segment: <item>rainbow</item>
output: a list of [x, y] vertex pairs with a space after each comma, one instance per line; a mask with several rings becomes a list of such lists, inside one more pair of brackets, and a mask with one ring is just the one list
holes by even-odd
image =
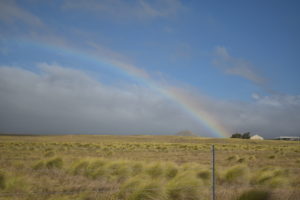
[[18, 41], [14, 40], [17, 44], [32, 45], [41, 48], [45, 48], [49, 50], [54, 52], [58, 52], [63, 54], [75, 56], [82, 59], [87, 60], [106, 66], [112, 67], [118, 70], [122, 73], [142, 83], [158, 92], [162, 95], [165, 96], [174, 102], [183, 110], [207, 128], [212, 133], [214, 137], [228, 137], [229, 135], [228, 131], [222, 126], [218, 120], [214, 118], [211, 114], [204, 110], [204, 106], [198, 101], [186, 94], [185, 91], [174, 87], [164, 86], [155, 81], [143, 70], [133, 65], [113, 59], [107, 59], [100, 57], [96, 55], [91, 51], [80, 50], [79, 48], [72, 47], [62, 43], [49, 43], [49, 42], [25, 39], [18, 39]]

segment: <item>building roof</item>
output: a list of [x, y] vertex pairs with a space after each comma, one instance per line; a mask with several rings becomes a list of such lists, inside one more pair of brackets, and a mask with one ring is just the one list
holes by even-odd
[[256, 134], [256, 135], [250, 137], [250, 139], [258, 139], [263, 140], [264, 138]]

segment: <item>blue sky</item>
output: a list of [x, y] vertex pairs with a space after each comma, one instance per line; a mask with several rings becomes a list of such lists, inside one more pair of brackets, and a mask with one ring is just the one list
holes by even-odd
[[[89, 79], [96, 81], [104, 87], [112, 87], [116, 94], [120, 89], [135, 97], [146, 94], [164, 104], [172, 101], [159, 92], [156, 88], [172, 87], [183, 89], [190, 95], [202, 102], [200, 107], [210, 114], [213, 119], [224, 126], [230, 133], [236, 131], [248, 131], [259, 132], [268, 136], [275, 136], [282, 133], [267, 128], [272, 122], [288, 118], [288, 122], [282, 122], [286, 134], [297, 135], [299, 131], [298, 127], [300, 83], [299, 78], [300, 26], [299, 1], [222, 1], [136, 0], [128, 1], [114, 0], [84, 1], [80, 0], [48, 1], [24, 0], [26, 1], [0, 1], [0, 65], [4, 71], [12, 76], [11, 80], [21, 79], [16, 75], [24, 73], [42, 76], [58, 74], [56, 69], [73, 70], [88, 75]], [[127, 129], [133, 121], [120, 119], [125, 125], [117, 128], [110, 126], [104, 129], [94, 127], [90, 132], [123, 133], [133, 132], [140, 133], [172, 133], [186, 128], [207, 136], [211, 136], [207, 123], [198, 124], [197, 120], [187, 120], [173, 129], [158, 125], [154, 128], [147, 128], [149, 124], [135, 129]], [[8, 126], [1, 131], [22, 132], [48, 132], [49, 123], [41, 122], [46, 124], [37, 129], [25, 125], [15, 129]], [[169, 112], [179, 113], [178, 116], [186, 119], [193, 118], [175, 103], [169, 110], [161, 113], [153, 113], [153, 117], [168, 116]], [[12, 94], [13, 82], [6, 82], [2, 77], [3, 95]], [[53, 132], [85, 132], [85, 128], [71, 129], [62, 126]], [[22, 108], [23, 102], [17, 102], [13, 105], [2, 104], [7, 108], [7, 113], [11, 113], [18, 106]], [[115, 62], [130, 66], [130, 71], [140, 71], [133, 74], [121, 67]], [[232, 121], [223, 120], [220, 116], [224, 109]], [[40, 112], [46, 116], [48, 104], [41, 105]], [[262, 112], [260, 116], [255, 116], [249, 111], [258, 109]], [[21, 112], [32, 116], [33, 108]], [[140, 102], [140, 108], [149, 103], [148, 99]], [[273, 115], [271, 106], [277, 106], [278, 112]], [[252, 123], [246, 124], [241, 116], [245, 116]], [[65, 104], [63, 100], [58, 97], [56, 104]], [[147, 75], [146, 82], [143, 77], [139, 76], [140, 72]], [[8, 73], [6, 68], [20, 70]], [[61, 79], [69, 83], [69, 75]], [[111, 115], [112, 120], [120, 114], [115, 113]], [[97, 108], [101, 117], [101, 106]], [[257, 118], [267, 118], [265, 122]], [[110, 107], [119, 107], [113, 103]], [[133, 109], [126, 112], [134, 113]], [[17, 118], [11, 114], [11, 119]], [[294, 114], [289, 115], [292, 109]], [[23, 109], [14, 111], [18, 113]]]

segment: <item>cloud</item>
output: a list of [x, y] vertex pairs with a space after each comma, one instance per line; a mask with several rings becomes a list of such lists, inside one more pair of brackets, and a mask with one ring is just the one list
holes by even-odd
[[167, 99], [162, 97], [151, 90], [137, 85], [115, 86], [103, 84], [93, 78], [85, 72], [59, 66], [41, 63], [36, 72], [29, 71], [25, 69], [5, 66], [0, 66], [0, 132], [29, 133], [74, 133], [131, 134], [170, 134], [186, 128], [200, 130], [199, 125]]
[[43, 22], [36, 16], [24, 9], [20, 7], [13, 1], [3, 0], [5, 1], [0, 1], [0, 21], [2, 21], [6, 23], [11, 24], [18, 22], [22, 22], [28, 25], [33, 26], [43, 26]]
[[231, 56], [226, 48], [222, 46], [218, 46], [217, 48], [216, 46], [215, 53], [216, 57], [213, 62], [213, 64], [223, 70], [225, 73], [242, 77], [253, 82], [258, 85], [263, 86], [265, 85], [266, 81], [266, 79], [259, 74], [259, 73], [255, 71], [255, 67], [248, 61], [238, 58], [233, 57]]
[[[7, 66], [0, 66], [0, 132], [25, 133], [76, 133], [89, 134], [93, 133], [112, 134], [171, 134], [187, 128], [203, 136], [212, 136], [203, 125], [177, 106], [174, 102], [147, 88], [133, 84], [121, 85], [107, 85], [95, 79], [86, 72], [52, 64], [40, 63], [37, 72], [15, 67]], [[218, 120], [232, 133], [249, 131], [270, 138], [282, 135], [299, 135], [300, 125], [300, 96], [283, 95], [269, 96], [264, 96], [253, 94], [253, 102], [241, 102], [220, 100], [202, 95], [193, 91], [186, 90], [185, 94], [194, 99], [205, 111]]]
[[219, 100], [210, 98], [205, 103], [211, 114], [217, 116], [228, 129], [232, 132], [246, 132], [257, 133], [267, 138], [272, 138], [277, 136], [290, 135], [299, 136], [300, 124], [298, 123], [300, 120], [300, 95], [277, 95], [261, 96], [257, 94], [253, 94], [253, 102], [245, 102], [231, 101]]
[[104, 0], [100, 1], [92, 0], [87, 1], [81, 0], [65, 0], [62, 6], [63, 9], [68, 10], [74, 10], [86, 12], [92, 12], [98, 16], [103, 16], [103, 14], [110, 17], [116, 17], [119, 19], [139, 19], [137, 20], [146, 19], [150, 19], [162, 17], [168, 17], [176, 15], [183, 7], [183, 6], [179, 0], [157, 0], [153, 1], [143, 0], [136, 0], [131, 2], [119, 0]]

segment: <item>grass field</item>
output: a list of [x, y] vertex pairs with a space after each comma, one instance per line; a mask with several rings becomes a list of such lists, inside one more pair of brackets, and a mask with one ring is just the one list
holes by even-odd
[[295, 200], [300, 199], [300, 146], [299, 142], [277, 141], [259, 141], [236, 139], [215, 139], [194, 137], [172, 136], [122, 136], [100, 135], [66, 135], [62, 136], [0, 136], [0, 199], [14, 199], [85, 200], [104, 199], [119, 200], [187, 200], [210, 199], [210, 181], [211, 177], [210, 168], [210, 150], [211, 144], [215, 144], [216, 149], [217, 199], [228, 200], [261, 200], [266, 199]]

